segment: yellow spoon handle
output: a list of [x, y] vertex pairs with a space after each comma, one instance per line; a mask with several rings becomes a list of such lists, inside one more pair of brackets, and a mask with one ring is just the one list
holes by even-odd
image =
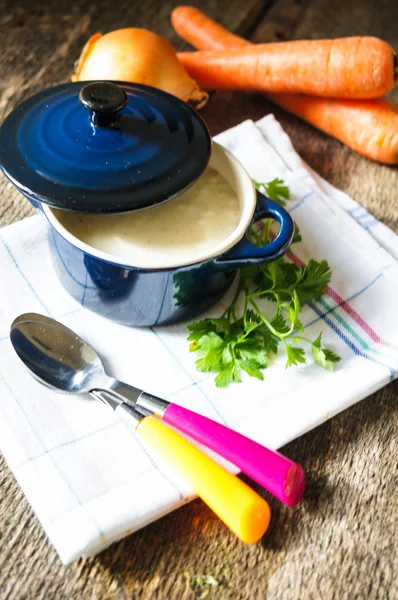
[[197, 494], [240, 539], [247, 543], [252, 543], [261, 538], [267, 529], [270, 518], [270, 509], [266, 501], [241, 480], [227, 471], [217, 463], [193, 445], [153, 417], [149, 416], [140, 421], [136, 429], [141, 438], [168, 460], [190, 483], [194, 488]]

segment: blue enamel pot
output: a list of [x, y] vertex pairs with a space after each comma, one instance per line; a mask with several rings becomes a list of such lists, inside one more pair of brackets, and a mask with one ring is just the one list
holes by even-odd
[[[174, 96], [147, 86], [118, 82], [100, 82], [85, 84], [81, 82], [56, 86], [29, 99], [10, 113], [0, 129], [0, 165], [4, 173], [47, 219], [51, 254], [58, 277], [68, 292], [83, 306], [107, 318], [131, 326], [165, 325], [194, 318], [215, 304], [227, 291], [240, 268], [267, 263], [283, 255], [291, 242], [294, 230], [292, 219], [284, 209], [258, 192], [244, 168], [225, 148], [212, 142], [205, 123], [194, 110]], [[194, 264], [181, 253], [181, 257], [173, 262], [160, 252], [156, 262], [141, 257], [139, 262], [104, 252], [86, 244], [63, 226], [60, 210], [88, 213], [103, 213], [105, 221], [115, 214], [144, 209], [151, 210], [157, 203], [170, 202], [201, 177], [209, 166], [226, 179], [239, 200], [240, 216], [238, 224], [230, 235], [216, 246], [211, 243], [195, 257]], [[279, 232], [273, 241], [264, 247], [252, 246], [247, 235], [253, 222], [269, 217], [279, 223]]]
[[[233, 233], [225, 242], [223, 247], [209, 248], [196, 264], [185, 264], [183, 255], [179, 264], [155, 268], [125, 262], [120, 257], [109, 255], [93, 248], [71, 235], [57, 217], [57, 212], [43, 204], [43, 209], [49, 224], [49, 236], [55, 268], [62, 283], [69, 293], [81, 304], [105, 317], [127, 325], [139, 326], [165, 325], [193, 318], [212, 306], [227, 292], [239, 268], [263, 264], [274, 260], [283, 255], [292, 241], [293, 223], [288, 213], [277, 204], [258, 192], [254, 187], [251, 179], [243, 167], [229, 151], [214, 142], [209, 166], [213, 168], [226, 178], [239, 200], [241, 215], [239, 224]], [[279, 233], [271, 243], [263, 247], [256, 247], [248, 241], [247, 234], [253, 223], [263, 218], [270, 218], [279, 222]]]

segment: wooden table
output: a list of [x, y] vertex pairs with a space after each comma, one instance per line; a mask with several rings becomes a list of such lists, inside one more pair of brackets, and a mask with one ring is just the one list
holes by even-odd
[[[273, 524], [261, 543], [248, 547], [239, 542], [200, 501], [196, 501], [119, 542], [94, 559], [77, 561], [69, 567], [62, 566], [4, 461], [1, 465], [0, 598], [5, 599], [87, 600], [92, 599], [247, 599], [392, 599], [398, 597], [397, 522], [397, 384], [393, 384], [284, 448], [284, 452], [304, 466], [308, 475], [308, 489], [301, 505], [291, 510], [272, 500]], [[41, 89], [67, 80], [82, 46], [90, 34], [126, 26], [148, 27], [170, 39], [177, 48], [185, 48], [173, 32], [169, 20], [170, 10], [179, 2], [151, 0], [98, 0], [95, 4], [88, 0], [0, 1], [0, 111], [3, 118], [18, 102]], [[273, 3], [256, 0], [200, 0], [194, 3], [233, 30], [255, 41], [264, 41], [368, 34], [382, 37], [398, 49], [398, 0], [277, 0]], [[259, 95], [231, 92], [216, 93], [202, 113], [214, 134], [247, 118], [255, 119], [274, 111], [302, 157], [329, 181], [350, 194], [387, 225], [398, 230], [397, 169], [370, 163], [340, 144], [276, 108]], [[0, 227], [33, 213], [30, 206], [3, 177], [0, 181]]]

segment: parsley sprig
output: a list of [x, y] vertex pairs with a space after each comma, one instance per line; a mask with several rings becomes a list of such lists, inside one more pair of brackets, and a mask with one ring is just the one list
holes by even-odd
[[[335, 352], [322, 346], [322, 333], [314, 341], [302, 334], [304, 330], [299, 317], [302, 307], [311, 301], [319, 299], [323, 295], [331, 277], [331, 271], [326, 259], [319, 262], [310, 259], [307, 267], [299, 267], [283, 257], [273, 262], [256, 267], [243, 267], [237, 290], [232, 302], [221, 317], [205, 319], [188, 324], [190, 352], [197, 352], [200, 356], [195, 365], [199, 371], [216, 373], [215, 382], [218, 387], [241, 381], [242, 371], [253, 377], [264, 380], [263, 369], [269, 366], [272, 356], [278, 353], [279, 347], [283, 347], [286, 355], [286, 367], [306, 363], [307, 358], [303, 346], [311, 350], [314, 361], [322, 367], [331, 371], [340, 358]], [[289, 190], [282, 180], [275, 179], [268, 183], [253, 182], [258, 189], [263, 189], [268, 197], [283, 205], [289, 197]], [[261, 228], [255, 226], [250, 233], [252, 242], [258, 245], [264, 245], [270, 241], [271, 220], [263, 220]], [[267, 299], [273, 307], [271, 317], [259, 308], [259, 301]], [[299, 229], [295, 223], [295, 233], [292, 244], [302, 240]]]

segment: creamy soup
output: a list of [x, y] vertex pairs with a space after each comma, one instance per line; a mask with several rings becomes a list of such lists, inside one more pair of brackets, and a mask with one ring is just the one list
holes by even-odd
[[187, 190], [176, 198], [161, 205], [145, 210], [117, 215], [85, 215], [57, 210], [53, 211], [60, 223], [74, 236], [96, 249], [125, 259], [129, 264], [157, 268], [182, 264], [193, 263], [210, 250], [222, 247], [227, 239], [235, 231], [240, 219], [240, 211], [239, 200], [227, 181], [215, 170], [208, 167], [200, 179]]

